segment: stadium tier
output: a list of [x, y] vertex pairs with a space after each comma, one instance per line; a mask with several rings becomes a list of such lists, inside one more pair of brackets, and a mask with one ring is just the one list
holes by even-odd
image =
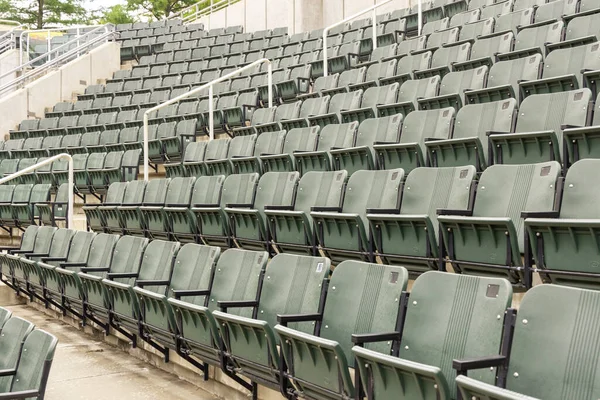
[[[0, 253], [1, 279], [11, 288], [83, 322], [127, 337], [135, 348], [139, 339], [159, 351], [167, 362], [172, 351], [207, 375], [211, 365], [258, 397], [258, 384], [280, 392], [286, 399], [598, 399], [598, 317], [600, 313], [599, 233], [600, 109], [600, 3], [592, 0], [436, 0], [422, 4], [423, 28], [418, 28], [417, 6], [378, 15], [375, 36], [371, 18], [356, 19], [329, 30], [324, 68], [323, 29], [292, 34], [285, 27], [245, 33], [241, 26], [205, 30], [201, 23], [184, 24], [179, 19], [119, 25], [122, 67], [104, 84], [89, 85], [76, 101], [58, 103], [41, 119], [25, 119], [0, 146], [0, 173], [3, 177], [62, 152], [73, 156], [75, 194], [98, 199], [83, 206], [88, 232], [56, 227], [67, 219], [68, 189], [67, 161], [60, 160], [0, 187], [0, 227], [11, 233], [14, 227], [23, 231], [20, 248]], [[272, 88], [265, 63], [213, 86], [213, 108], [209, 107], [209, 89], [162, 108], [149, 116], [148, 158], [156, 173], [148, 182], [137, 177], [144, 150], [144, 115], [147, 110], [263, 58], [271, 60]], [[40, 340], [29, 325], [12, 334], [14, 341]], [[18, 322], [0, 309], [0, 326], [12, 331]], [[526, 292], [517, 308], [513, 301], [513, 291]], [[0, 370], [8, 368], [5, 358], [0, 350]], [[45, 378], [31, 387], [43, 392]], [[209, 141], [210, 121], [217, 136]]]

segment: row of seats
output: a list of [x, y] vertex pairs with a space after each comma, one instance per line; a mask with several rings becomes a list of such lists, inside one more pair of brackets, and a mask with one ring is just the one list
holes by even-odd
[[35, 327], [33, 323], [13, 315], [10, 310], [0, 307], [0, 360], [0, 369], [3, 373], [0, 382], [0, 396], [8, 399], [35, 398], [43, 398], [58, 341], [55, 336]]
[[[171, 350], [203, 371], [208, 380], [208, 365], [214, 365], [256, 396], [257, 383], [280, 391], [288, 398], [391, 398], [401, 391], [410, 398], [455, 398], [458, 392], [475, 396], [519, 397], [515, 392], [546, 399], [558, 399], [593, 390], [595, 376], [571, 386], [569, 377], [593, 367], [586, 352], [571, 351], [573, 346], [588, 349], [594, 344], [593, 327], [578, 321], [594, 315], [599, 292], [553, 285], [538, 285], [524, 296], [518, 312], [511, 308], [513, 291], [508, 281], [500, 278], [467, 276], [430, 271], [417, 278], [408, 294], [408, 271], [403, 267], [345, 261], [332, 270], [328, 258], [280, 254], [269, 261], [266, 252], [231, 249], [221, 252], [217, 247], [108, 235], [43, 227], [25, 232], [20, 250], [0, 256], [3, 279], [11, 286], [71, 314], [85, 322], [92, 321], [109, 332], [115, 330], [131, 339], [134, 348], [139, 338], [163, 353], [167, 362]], [[551, 387], [535, 384], [537, 376], [550, 367], [554, 373]], [[541, 336], [552, 342], [554, 351], [549, 353]], [[42, 256], [35, 252], [40, 248], [46, 249]], [[487, 340], [469, 340], [483, 335]], [[556, 312], [568, 305], [568, 311]]]
[[[16, 228], [23, 230], [32, 225], [41, 224], [39, 221], [40, 215], [39, 206], [48, 203], [51, 198], [51, 185], [47, 184], [26, 184], [6, 185], [0, 185], [0, 229], [2, 229], [12, 236], [12, 229]], [[66, 210], [66, 205], [62, 205]]]
[[[349, 176], [346, 171], [308, 172], [300, 178], [298, 172], [268, 172], [260, 176], [256, 173], [153, 180], [147, 183], [139, 181], [110, 185], [104, 204], [83, 207], [91, 230], [207, 244], [217, 246], [302, 254], [324, 254], [337, 263], [347, 259], [373, 261], [378, 257], [383, 263], [406, 266], [413, 274], [435, 269], [445, 270], [448, 261], [456, 273], [504, 277], [517, 286], [531, 287], [534, 262], [544, 281], [575, 285], [595, 285], [594, 261], [598, 251], [593, 246], [595, 209], [583, 205], [592, 204], [597, 193], [594, 185], [583, 186], [577, 182], [593, 182], [600, 160], [581, 160], [574, 164], [563, 181], [560, 165], [556, 162], [522, 165], [494, 165], [484, 170], [479, 179], [473, 166], [446, 168], [415, 168], [405, 177], [402, 169], [379, 171], [358, 171]], [[575, 264], [565, 260], [581, 260]]]

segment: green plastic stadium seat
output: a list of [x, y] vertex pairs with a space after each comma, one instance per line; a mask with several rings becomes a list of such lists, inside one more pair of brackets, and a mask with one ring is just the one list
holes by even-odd
[[294, 128], [289, 131], [285, 137], [282, 153], [278, 154], [264, 154], [259, 157], [264, 172], [283, 172], [296, 170], [296, 164], [294, 156], [295, 152], [311, 152], [316, 150], [319, 137], [320, 128], [317, 126], [302, 128]]

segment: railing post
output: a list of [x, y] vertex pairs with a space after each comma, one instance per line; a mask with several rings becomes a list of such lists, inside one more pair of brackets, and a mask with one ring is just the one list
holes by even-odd
[[372, 42], [373, 49], [376, 49], [377, 47], [377, 33], [376, 29], [377, 25], [377, 16], [376, 9], [373, 9], [372, 18], [372, 23], [373, 27], [372, 30], [373, 30], [372, 34], [372, 38], [373, 44]]
[[421, 35], [422, 27], [422, 0], [418, 0], [418, 33], [419, 37]]
[[144, 125], [143, 132], [143, 168], [144, 180], [147, 181], [149, 180], [148, 170], [149, 166], [148, 155], [148, 139], [149, 135], [148, 118], [148, 114], [144, 112], [143, 121]]
[[324, 77], [328, 77], [328, 73], [327, 52], [327, 36], [328, 28], [325, 28], [323, 32], [323, 48], [322, 55], [323, 61]]
[[73, 162], [72, 158], [69, 154], [68, 163], [68, 202], [67, 217], [66, 228], [72, 228], [73, 221], [74, 207], [74, 179]]
[[213, 89], [213, 85], [212, 83], [209, 87], [209, 140], [213, 140], [214, 138], [214, 118], [213, 111], [214, 113], [213, 93], [214, 93]]

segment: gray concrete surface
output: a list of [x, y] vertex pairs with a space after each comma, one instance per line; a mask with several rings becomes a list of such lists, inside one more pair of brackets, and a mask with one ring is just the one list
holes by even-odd
[[80, 331], [60, 321], [43, 314], [26, 305], [11, 305], [6, 307], [16, 315], [32, 322], [39, 328], [54, 334], [60, 340], [52, 368], [46, 393], [46, 400], [122, 400], [168, 399], [173, 400], [193, 399], [200, 400], [217, 400], [218, 398], [192, 384], [179, 379], [174, 375], [164, 372], [101, 341], [97, 341]]

